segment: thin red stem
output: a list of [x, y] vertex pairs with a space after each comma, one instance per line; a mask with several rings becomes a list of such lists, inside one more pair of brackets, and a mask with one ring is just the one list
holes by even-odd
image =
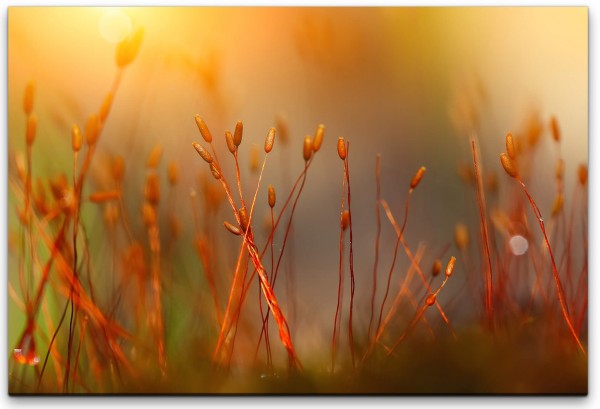
[[370, 306], [370, 315], [367, 334], [367, 339], [371, 340], [371, 333], [374, 314], [376, 290], [377, 290], [377, 273], [379, 257], [379, 246], [381, 231], [381, 221], [379, 203], [381, 198], [380, 165], [381, 156], [379, 153], [376, 157], [375, 175], [376, 183], [376, 200], [375, 205], [376, 223], [375, 256], [373, 270], [373, 282]]
[[397, 258], [398, 250], [404, 230], [406, 225], [408, 213], [409, 203], [413, 190], [414, 189], [410, 188], [407, 196], [405, 204], [405, 208], [404, 221], [396, 240], [392, 261], [388, 275], [386, 290], [382, 302], [380, 309], [379, 316], [375, 333], [379, 333], [382, 318], [384, 309], [389, 292], [391, 281], [392, 274], [394, 269]]
[[[292, 208], [286, 229], [282, 246], [274, 272], [272, 270], [272, 276], [269, 284], [274, 288], [278, 275], [279, 269], [286, 246], [288, 242], [288, 236], [290, 235], [293, 218], [298, 201], [305, 185], [308, 166], [310, 165], [310, 161], [305, 164], [305, 169], [302, 173], [302, 182], [299, 189], [293, 204]], [[280, 218], [295, 190], [296, 184], [280, 213], [280, 216], [272, 231], [268, 241], [260, 256], [261, 260], [268, 247], [269, 243], [273, 246], [273, 236], [275, 228], [276, 228]], [[260, 342], [266, 329], [266, 323], [269, 318], [269, 312], [268, 310], [266, 316], [263, 322], [263, 326], [259, 340]], [[254, 273], [253, 273], [250, 280], [254, 277]], [[245, 295], [246, 289], [243, 294]]]
[[493, 331], [494, 327], [493, 285], [493, 279], [492, 264], [489, 246], [485, 195], [483, 188], [482, 175], [478, 158], [479, 156], [479, 151], [475, 136], [471, 137], [471, 147], [475, 173], [480, 217], [481, 234], [484, 246], [487, 264], [487, 270], [485, 274], [485, 307], [487, 318], [489, 328]]
[[341, 323], [340, 310], [342, 303], [343, 292], [344, 274], [343, 253], [344, 255], [344, 227], [342, 221], [345, 206], [346, 186], [346, 169], [344, 165], [344, 171], [342, 179], [342, 192], [340, 216], [340, 225], [339, 248], [338, 282], [338, 286], [336, 310], [334, 318], [334, 323], [332, 339], [332, 365], [331, 374], [335, 373], [336, 351], [336, 347], [339, 328]]
[[[417, 311], [417, 312], [405, 330], [398, 339], [388, 351], [387, 356], [391, 355], [395, 350], [404, 340], [409, 334], [417, 323], [421, 318], [426, 310], [430, 306], [425, 303], [420, 310]], [[433, 294], [433, 295], [437, 300], [437, 296], [441, 290], [445, 285], [449, 277], [447, 275], [440, 286]]]
[[349, 340], [353, 371], [356, 367], [355, 362], [355, 350], [353, 332], [353, 307], [355, 288], [355, 283], [353, 251], [353, 228], [352, 224], [351, 201], [350, 176], [349, 169], [350, 141], [346, 142], [346, 148], [347, 154], [344, 163], [345, 171], [347, 182], [348, 213], [349, 215], [349, 242], [350, 246], [349, 253], [349, 263], [351, 283], [351, 292], [349, 318]]
[[[313, 158], [311, 158], [306, 165], [304, 169], [298, 177], [280, 212], [270, 235], [260, 256], [260, 259], [262, 259], [274, 237], [274, 233], [277, 228], [286, 209], [289, 204], [298, 185], [305, 175], [312, 162]], [[232, 323], [228, 324], [228, 318], [231, 313], [232, 301], [235, 285], [232, 285], [227, 308], [225, 314], [216, 348], [213, 354], [213, 361], [217, 357], [224, 340], [231, 329]], [[257, 269], [255, 268], [246, 287], [242, 289], [242, 295], [241, 299], [243, 304], [251, 283], [254, 277], [257, 273]], [[242, 245], [238, 259], [238, 265], [234, 279], [234, 284], [238, 277], [239, 265], [241, 261], [242, 252], [245, 246]], [[221, 181], [227, 194], [228, 188], [226, 182]], [[235, 209], [230, 194], [228, 197], [230, 204]], [[236, 210], [234, 213], [239, 224], [239, 217]], [[243, 305], [238, 305], [237, 309], [238, 313]]]
[[573, 338], [581, 352], [586, 356], [588, 356], [572, 324], [564, 291], [557, 269], [554, 257], [546, 232], [543, 219], [540, 211], [535, 202], [527, 190], [525, 185], [521, 179], [517, 177], [517, 179], [529, 201], [535, 216], [542, 232], [546, 246], [547, 246], [551, 261], [552, 266], [552, 270], [557, 291], [557, 294], [563, 316]]
[[[428, 292], [432, 292], [430, 286], [425, 276], [420, 267], [416, 261], [414, 256], [410, 250], [404, 239], [403, 235], [400, 234], [400, 229], [395, 220], [387, 202], [383, 199], [381, 203], [390, 222], [393, 226], [396, 231], [396, 234], [400, 236], [405, 252], [414, 266], [420, 277], [424, 285]], [[444, 322], [449, 328], [452, 333], [454, 338], [457, 338], [450, 323], [447, 317], [442, 308], [437, 300], [436, 300], [435, 304]]]

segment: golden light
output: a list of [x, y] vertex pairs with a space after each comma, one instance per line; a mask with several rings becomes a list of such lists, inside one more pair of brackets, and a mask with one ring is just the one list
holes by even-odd
[[119, 9], [117, 8], [107, 8], [102, 15], [99, 22], [99, 29], [101, 34], [104, 39], [111, 43], [117, 43], [123, 40], [131, 31], [131, 22], [129, 16]]

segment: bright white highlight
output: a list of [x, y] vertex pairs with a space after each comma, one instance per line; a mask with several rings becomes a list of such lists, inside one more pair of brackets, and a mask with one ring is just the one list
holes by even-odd
[[131, 32], [131, 22], [127, 14], [116, 8], [108, 8], [103, 13], [99, 23], [99, 29], [101, 34], [104, 39], [113, 44], [121, 41]]
[[515, 235], [510, 238], [509, 243], [511, 250], [514, 255], [518, 256], [522, 255], [527, 252], [528, 248], [528, 242], [526, 238], [520, 235]]

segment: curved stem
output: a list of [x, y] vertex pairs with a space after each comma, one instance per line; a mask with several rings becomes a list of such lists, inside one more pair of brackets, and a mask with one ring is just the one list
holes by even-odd
[[373, 282], [371, 299], [370, 304], [370, 315], [367, 334], [367, 339], [370, 340], [373, 320], [374, 316], [374, 308], [377, 285], [377, 273], [379, 257], [379, 244], [381, 232], [381, 219], [380, 215], [379, 202], [381, 198], [380, 165], [381, 156], [379, 153], [376, 157], [376, 200], [375, 204], [376, 222], [377, 228], [375, 242], [375, 256], [373, 270]]
[[336, 310], [334, 318], [334, 323], [332, 339], [332, 360], [331, 373], [335, 374], [336, 348], [338, 333], [341, 322], [340, 310], [342, 305], [343, 296], [344, 274], [343, 256], [344, 252], [344, 227], [341, 219], [344, 213], [344, 207], [346, 192], [346, 169], [344, 165], [344, 171], [342, 179], [342, 192], [340, 216], [340, 225], [339, 248], [338, 282], [338, 286]]
[[558, 298], [563, 316], [571, 334], [578, 347], [583, 354], [587, 356], [586, 352], [575, 330], [571, 320], [563, 287], [559, 276], [554, 257], [546, 232], [543, 219], [540, 210], [527, 190], [525, 185], [521, 179], [517, 177], [517, 179], [529, 201], [535, 216], [542, 232], [546, 246], [547, 246], [551, 261], [553, 274]]
[[471, 147], [474, 165], [477, 190], [480, 219], [481, 234], [484, 245], [485, 252], [487, 263], [487, 270], [485, 276], [485, 309], [487, 314], [488, 326], [493, 332], [494, 326], [493, 286], [492, 271], [492, 263], [489, 245], [486, 212], [486, 206], [485, 195], [483, 189], [482, 176], [480, 166], [478, 159], [479, 155], [479, 150], [476, 142], [475, 135], [471, 139]]

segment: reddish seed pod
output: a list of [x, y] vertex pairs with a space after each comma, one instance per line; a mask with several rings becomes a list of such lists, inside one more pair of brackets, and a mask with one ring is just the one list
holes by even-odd
[[124, 175], [125, 167], [124, 160], [122, 156], [118, 155], [114, 158], [112, 168], [112, 174], [115, 181], [122, 181]]
[[266, 153], [268, 153], [272, 150], [274, 142], [276, 131], [276, 129], [272, 127], [273, 128], [270, 128], [269, 132], [265, 140], [265, 143], [264, 148]]
[[325, 125], [322, 124], [318, 125], [318, 126], [313, 139], [313, 143], [312, 148], [315, 153], [318, 152], [322, 145], [323, 140], [324, 136], [324, 126]]
[[509, 157], [506, 153], [502, 153], [500, 157], [501, 163], [504, 169], [508, 175], [514, 178], [518, 177], [518, 172], [517, 167], [515, 162], [509, 158]]
[[156, 144], [151, 151], [148, 157], [147, 164], [147, 168], [153, 169], [158, 167], [160, 160], [162, 156], [163, 150], [162, 146], [160, 144]]
[[347, 155], [346, 145], [345, 141], [343, 137], [339, 137], [337, 143], [337, 149], [340, 159], [345, 160]]
[[226, 221], [224, 221], [224, 225], [228, 231], [235, 235], [241, 235], [242, 232], [241, 231], [239, 227], [237, 227]]
[[82, 136], [81, 131], [78, 125], [73, 123], [72, 128], [72, 148], [74, 152], [78, 152], [81, 148], [82, 144]]
[[84, 131], [86, 141], [89, 146], [93, 146], [96, 143], [100, 133], [100, 124], [97, 115], [93, 114], [88, 117], [85, 128], [85, 133]]
[[457, 259], [453, 256], [452, 256], [449, 261], [446, 267], [445, 274], [448, 278], [449, 277], [452, 275], [454, 268], [456, 260]]
[[171, 186], [175, 186], [177, 184], [179, 176], [179, 172], [177, 163], [174, 159], [169, 163], [168, 170], [168, 179]]
[[527, 125], [526, 135], [529, 146], [531, 147], [535, 146], [538, 142], [542, 133], [543, 129], [543, 125], [539, 116], [539, 112], [533, 112], [530, 116]]
[[410, 188], [410, 189], [414, 189], [417, 187], [421, 180], [426, 170], [427, 169], [423, 166], [421, 166], [416, 173], [411, 181]]
[[516, 150], [512, 133], [508, 132], [505, 138], [505, 143], [508, 156], [511, 160], [515, 160], [516, 158]]
[[29, 115], [27, 119], [26, 136], [26, 142], [28, 146], [32, 146], [34, 142], [36, 134], [37, 128], [37, 119], [35, 115]]
[[156, 223], [156, 214], [155, 210], [153, 206], [146, 202], [143, 204], [142, 211], [142, 218], [145, 226], [148, 228], [155, 225]]
[[240, 227], [244, 233], [247, 229], [249, 224], [249, 220], [247, 212], [245, 207], [243, 207], [238, 210], [240, 221]]
[[203, 146], [196, 142], [193, 142], [192, 144], [194, 148], [204, 161], [205, 161], [210, 164], [212, 164], [213, 160], [212, 156], [210, 154]]
[[225, 133], [226, 142], [228, 149], [232, 154], [235, 153], [237, 147], [236, 146], [234, 143], [233, 136], [229, 130], [228, 129]]
[[30, 81], [26, 84], [23, 105], [24, 112], [28, 116], [30, 115], [33, 109], [35, 92], [35, 85], [33, 81]]
[[349, 218], [350, 214], [348, 210], [345, 210], [341, 215], [341, 224], [342, 230], [344, 230], [345, 231], [349, 225]]
[[268, 203], [271, 208], [275, 208], [274, 207], [276, 203], [276, 193], [274, 187], [270, 184], [269, 183], [268, 190]]
[[126, 66], [132, 62], [136, 57], [139, 51], [143, 37], [143, 29], [139, 28], [134, 34], [127, 38], [126, 38], [118, 44], [116, 54], [116, 63], [118, 67], [122, 68]]
[[455, 227], [454, 237], [457, 248], [461, 250], [467, 249], [469, 245], [469, 234], [468, 229], [466, 225], [462, 223], [458, 223]]
[[236, 124], [233, 137], [233, 141], [235, 146], [237, 147], [241, 144], [243, 135], [243, 122], [239, 120]]
[[306, 135], [303, 146], [303, 157], [305, 161], [308, 161], [311, 157], [313, 152], [312, 149], [312, 141], [310, 136]]
[[439, 275], [441, 271], [442, 267], [441, 260], [437, 259], [436, 259], [432, 267], [432, 276], [435, 277]]
[[564, 202], [564, 198], [563, 194], [558, 194], [555, 198], [553, 204], [551, 214], [552, 217], [555, 217], [559, 215], [562, 210]]
[[588, 178], [588, 168], [587, 166], [582, 164], [583, 165], [579, 165], [578, 170], [578, 177], [579, 183], [583, 186], [585, 186], [587, 182]]
[[214, 178], [218, 180], [221, 179], [221, 174], [219, 170], [214, 163], [210, 163], [210, 169], [212, 174]]
[[560, 130], [556, 116], [552, 116], [550, 122], [551, 129], [553, 138], [555, 142], [560, 142], [561, 137]]
[[106, 96], [100, 109], [99, 114], [99, 119], [103, 124], [106, 120], [110, 112], [110, 109], [112, 105], [113, 97], [113, 95], [110, 91]]
[[147, 177], [146, 181], [145, 192], [145, 197], [148, 202], [153, 205], [158, 205], [160, 198], [160, 185], [158, 175], [155, 173], [150, 173]]
[[206, 142], [210, 144], [212, 141], [212, 135], [210, 131], [204, 121], [199, 115], [195, 115], [195, 120], [198, 128], [201, 134], [201, 135]]
[[89, 197], [89, 200], [94, 203], [100, 203], [115, 200], [119, 198], [119, 191], [115, 190], [111, 190], [113, 191], [104, 191], [92, 193]]
[[436, 300], [436, 295], [433, 293], [431, 293], [427, 296], [426, 301], [426, 305], [429, 307], [435, 304]]

